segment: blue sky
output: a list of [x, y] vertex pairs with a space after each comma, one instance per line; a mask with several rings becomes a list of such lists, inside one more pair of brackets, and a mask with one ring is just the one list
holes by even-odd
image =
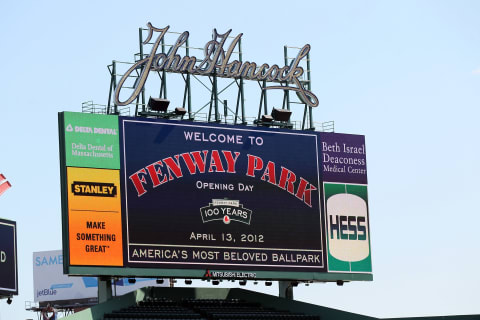
[[[334, 120], [337, 132], [364, 134], [366, 138], [369, 182], [369, 200], [374, 276], [374, 282], [345, 284], [342, 288], [332, 284], [319, 284], [295, 289], [296, 298], [303, 301], [379, 317], [467, 314], [480, 313], [478, 298], [480, 259], [478, 233], [480, 222], [478, 203], [479, 158], [480, 52], [479, 1], [336, 1], [270, 2], [246, 1], [236, 4], [221, 1], [201, 2], [179, 5], [175, 2], [76, 1], [5, 1], [0, 3], [0, 96], [0, 170], [14, 185], [0, 199], [0, 217], [18, 221], [19, 294], [10, 306], [0, 300], [0, 319], [34, 318], [33, 314], [24, 311], [24, 301], [33, 301], [32, 256], [33, 251], [55, 250], [61, 248], [60, 198], [57, 111], [81, 111], [81, 103], [88, 100], [106, 105], [110, 78], [106, 67], [113, 60], [131, 61], [138, 50], [138, 29], [150, 21], [159, 28], [170, 24], [172, 31], [190, 31], [191, 42], [202, 47], [210, 38], [213, 27], [221, 33], [231, 28], [233, 34], [243, 33], [243, 50], [245, 58], [251, 61], [282, 64], [284, 44], [300, 47], [308, 42], [312, 47], [312, 90], [321, 102], [314, 112], [315, 122]], [[257, 91], [247, 91], [247, 114], [255, 117], [258, 105]]]

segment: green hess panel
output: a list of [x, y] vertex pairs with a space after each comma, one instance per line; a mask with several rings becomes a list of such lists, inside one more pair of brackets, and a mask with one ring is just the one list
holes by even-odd
[[367, 185], [335, 183], [330, 183], [324, 182], [324, 192], [327, 222], [328, 271], [333, 272], [352, 272], [368, 273], [372, 272], [368, 212], [368, 206]]
[[119, 169], [120, 167], [118, 116], [112, 115], [89, 114], [85, 113], [64, 112], [65, 151], [66, 155], [66, 165], [70, 167], [83, 167], [96, 168]]

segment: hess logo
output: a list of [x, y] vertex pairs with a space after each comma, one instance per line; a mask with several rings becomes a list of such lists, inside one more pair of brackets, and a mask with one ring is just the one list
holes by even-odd
[[363, 241], [367, 239], [366, 222], [366, 217], [360, 216], [329, 215], [329, 224], [330, 234], [329, 232], [330, 239], [355, 240], [361, 240]]
[[363, 260], [368, 257], [370, 253], [368, 224], [367, 207], [365, 200], [358, 196], [351, 194], [342, 193], [331, 196], [326, 202], [327, 210], [328, 245], [330, 254], [339, 260], [353, 262]]

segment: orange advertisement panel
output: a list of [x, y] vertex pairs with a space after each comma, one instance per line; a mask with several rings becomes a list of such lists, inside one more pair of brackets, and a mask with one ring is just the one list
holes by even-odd
[[70, 265], [119, 266], [123, 266], [123, 258], [120, 191], [119, 170], [83, 168], [67, 167], [69, 227], [69, 239]]

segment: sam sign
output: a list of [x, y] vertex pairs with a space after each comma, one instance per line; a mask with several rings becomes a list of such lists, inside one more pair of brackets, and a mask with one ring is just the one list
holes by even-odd
[[0, 292], [0, 296], [10, 296], [18, 294], [18, 273], [17, 260], [16, 227], [16, 222], [4, 219], [0, 219]]
[[371, 267], [368, 213], [365, 140], [364, 136], [226, 125], [74, 113], [60, 113], [60, 133], [62, 160], [63, 207], [65, 266], [70, 273], [86, 274], [103, 269], [106, 274], [148, 276], [204, 277], [205, 271], [228, 278], [244, 278], [244, 274], [255, 274], [256, 279], [353, 280], [371, 280]]

